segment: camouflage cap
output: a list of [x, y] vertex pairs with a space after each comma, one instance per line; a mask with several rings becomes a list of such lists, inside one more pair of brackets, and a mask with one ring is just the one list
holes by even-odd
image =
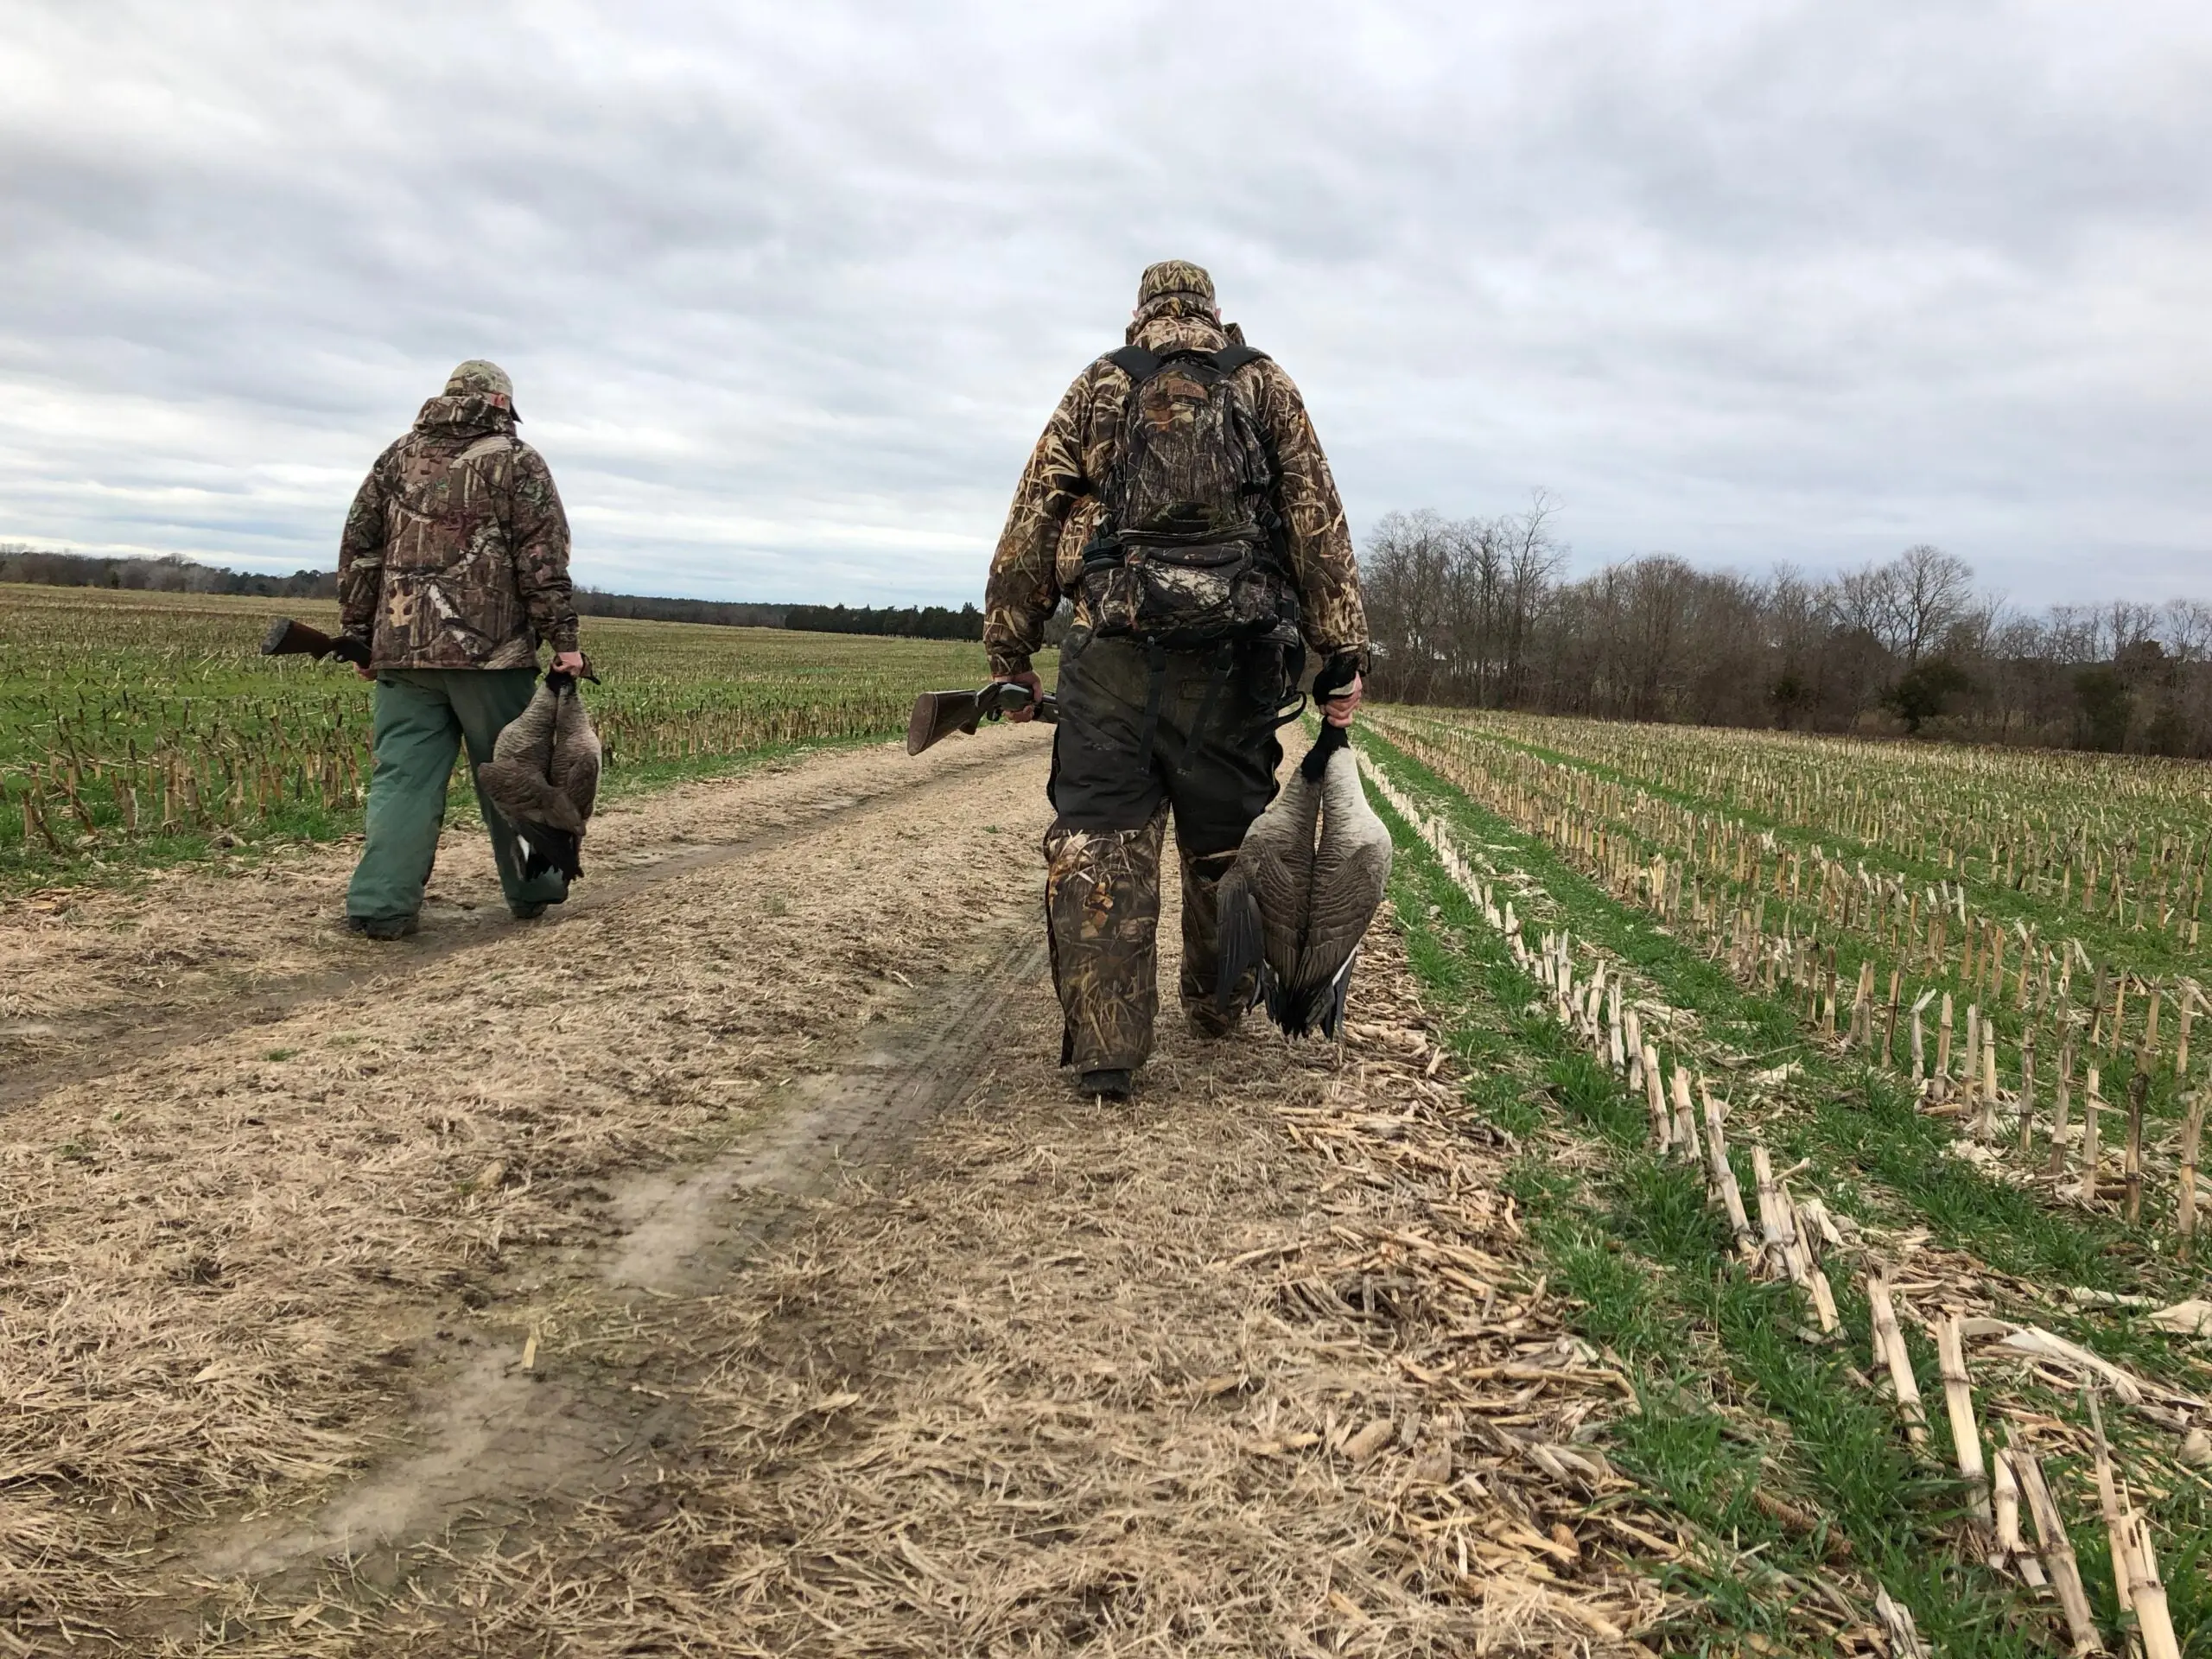
[[1179, 260], [1166, 260], [1150, 264], [1142, 274], [1137, 303], [1140, 308], [1161, 296], [1172, 294], [1184, 294], [1197, 296], [1211, 306], [1217, 302], [1211, 278], [1205, 269], [1194, 264]]
[[449, 376], [444, 390], [447, 396], [480, 396], [505, 400], [507, 406], [512, 407], [512, 385], [507, 373], [497, 365], [484, 359], [468, 359], [457, 365]]

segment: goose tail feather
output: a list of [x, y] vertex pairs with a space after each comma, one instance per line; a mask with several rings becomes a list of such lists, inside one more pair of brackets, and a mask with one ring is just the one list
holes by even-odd
[[1322, 994], [1317, 1020], [1319, 1028], [1325, 1038], [1333, 1040], [1341, 1030], [1346, 1009], [1350, 982], [1359, 955], [1356, 948], [1343, 966], [1326, 985], [1319, 988]]
[[1318, 1032], [1324, 1039], [1333, 1039], [1340, 1030], [1347, 1007], [1349, 984], [1358, 956], [1356, 950], [1331, 977], [1319, 983], [1304, 986], [1290, 986], [1269, 974], [1265, 995], [1268, 1015], [1288, 1037], [1303, 1038]]
[[1319, 999], [1325, 997], [1328, 987], [1292, 987], [1271, 977], [1266, 995], [1268, 1016], [1289, 1038], [1303, 1038], [1312, 1033], [1318, 1023], [1322, 1011]]

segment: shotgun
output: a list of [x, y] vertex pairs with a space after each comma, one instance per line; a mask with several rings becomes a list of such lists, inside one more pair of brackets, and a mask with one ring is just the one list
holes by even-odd
[[286, 618], [278, 618], [271, 625], [260, 646], [262, 655], [308, 654], [318, 659], [331, 657], [363, 667], [368, 666], [371, 651], [367, 643], [350, 635], [330, 636], [308, 625]]
[[[981, 720], [995, 720], [1028, 706], [1032, 694], [1022, 685], [999, 681], [976, 691], [925, 692], [917, 698], [907, 733], [908, 754], [917, 755], [956, 731], [974, 734]], [[1048, 692], [1037, 700], [1035, 719], [1049, 723], [1057, 721], [1058, 707], [1055, 696]]]

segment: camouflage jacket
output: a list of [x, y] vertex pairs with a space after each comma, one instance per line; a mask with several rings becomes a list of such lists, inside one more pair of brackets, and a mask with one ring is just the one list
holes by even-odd
[[[995, 675], [1023, 671], [1061, 594], [1077, 595], [1082, 553], [1101, 511], [1096, 491], [1109, 471], [1133, 382], [1125, 372], [1103, 356], [1078, 375], [1053, 414], [1025, 468], [993, 561], [987, 588], [985, 641]], [[1351, 541], [1336, 486], [1300, 396], [1289, 377], [1270, 359], [1260, 359], [1235, 372], [1246, 378], [1278, 471], [1277, 499], [1307, 644], [1320, 655], [1365, 651], [1368, 639]], [[1203, 316], [1155, 315], [1130, 330], [1130, 342], [1154, 353], [1222, 349], [1230, 337]]]
[[442, 396], [426, 402], [412, 429], [381, 454], [358, 492], [346, 521], [340, 555], [339, 585], [344, 631], [372, 641], [372, 664], [376, 668], [489, 669], [533, 666], [541, 640], [563, 652], [576, 649], [577, 626], [569, 573], [569, 536], [565, 515], [549, 470], [538, 453], [515, 437], [513, 415], [480, 397]]

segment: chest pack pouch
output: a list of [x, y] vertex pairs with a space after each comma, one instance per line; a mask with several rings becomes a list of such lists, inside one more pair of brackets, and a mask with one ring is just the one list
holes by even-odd
[[1296, 618], [1273, 499], [1276, 474], [1256, 412], [1234, 372], [1265, 354], [1236, 344], [1217, 352], [1182, 352], [1160, 355], [1130, 346], [1109, 358], [1133, 380], [1114, 461], [1099, 493], [1102, 510], [1097, 532], [1083, 550], [1082, 598], [1096, 635], [1133, 639], [1167, 650], [1189, 650], [1263, 636]]

